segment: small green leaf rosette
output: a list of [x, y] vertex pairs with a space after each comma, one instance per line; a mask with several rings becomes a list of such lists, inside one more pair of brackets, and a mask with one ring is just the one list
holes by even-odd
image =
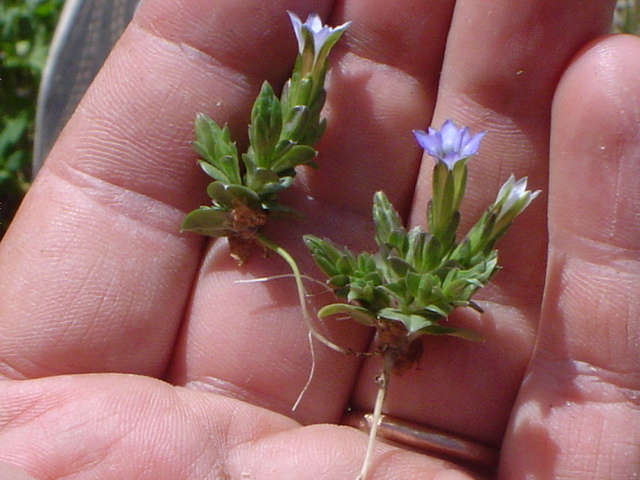
[[320, 317], [339, 314], [349, 316], [361, 324], [388, 331], [391, 323], [398, 343], [407, 346], [422, 334], [455, 336], [471, 340], [481, 340], [480, 333], [447, 325], [445, 321], [454, 309], [461, 307], [479, 308], [471, 299], [475, 292], [487, 284], [498, 269], [498, 253], [493, 246], [513, 221], [539, 193], [526, 190], [526, 178], [516, 181], [512, 175], [500, 190], [496, 199], [461, 242], [457, 243], [457, 230], [460, 216], [459, 209], [465, 190], [468, 158], [476, 154], [483, 133], [471, 137], [467, 128], [459, 129], [448, 120], [442, 129], [416, 133], [416, 137], [427, 153], [436, 158], [433, 177], [433, 197], [427, 209], [428, 233], [418, 227], [408, 230], [403, 226], [401, 219], [383, 192], [376, 192], [373, 201], [373, 218], [378, 252], [354, 254], [347, 249], [336, 246], [329, 240], [307, 235], [304, 240], [316, 263], [326, 275], [337, 296], [348, 302], [327, 305], [318, 312]]
[[192, 145], [200, 157], [199, 165], [212, 180], [207, 189], [212, 204], [201, 207], [187, 214], [180, 229], [215, 237], [228, 237], [231, 249], [231, 255], [241, 264], [249, 257], [254, 243], [259, 241], [258, 234], [270, 214], [297, 215], [294, 210], [278, 203], [278, 193], [292, 185], [296, 172], [295, 168], [302, 165], [316, 167], [314, 160], [317, 154], [314, 147], [324, 132], [327, 123], [320, 115], [327, 96], [324, 87], [328, 53], [347, 28], [348, 24], [334, 28], [323, 26], [318, 16], [312, 13], [304, 24], [294, 14], [289, 13], [299, 45], [299, 51], [291, 78], [284, 87], [279, 99], [268, 82], [264, 82], [251, 110], [251, 122], [248, 129], [249, 148], [240, 156], [226, 124], [221, 126], [204, 114], [197, 115], [195, 122], [196, 141]]
[[355, 257], [348, 249], [337, 248], [331, 241], [308, 235], [303, 239], [317, 264], [329, 278], [328, 283], [334, 287], [336, 295], [350, 302], [327, 305], [318, 312], [320, 317], [337, 314], [346, 314], [364, 325], [379, 327], [386, 322], [398, 322], [403, 325], [403, 330], [410, 341], [423, 334], [438, 335], [451, 335], [476, 340], [480, 338], [476, 332], [443, 325], [442, 321], [457, 307], [471, 305], [470, 296], [488, 281], [496, 268], [497, 256], [493, 255], [485, 260], [468, 268], [440, 256], [442, 249], [440, 240], [417, 227], [407, 231], [402, 225], [398, 215], [383, 192], [377, 192], [374, 197], [373, 216], [379, 250], [376, 254], [364, 252]]

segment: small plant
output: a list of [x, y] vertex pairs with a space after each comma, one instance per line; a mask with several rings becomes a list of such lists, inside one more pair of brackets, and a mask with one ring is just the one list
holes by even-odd
[[299, 51], [291, 78], [284, 86], [280, 100], [266, 81], [253, 106], [249, 131], [249, 149], [240, 157], [227, 126], [221, 126], [205, 115], [198, 115], [195, 122], [196, 141], [193, 146], [201, 157], [199, 163], [206, 174], [213, 178], [207, 189], [213, 205], [201, 207], [186, 215], [181, 230], [195, 232], [214, 237], [228, 237], [231, 255], [240, 265], [250, 257], [255, 244], [271, 249], [282, 255], [297, 273], [297, 267], [289, 255], [262, 235], [261, 230], [271, 215], [294, 215], [296, 211], [278, 202], [278, 193], [292, 185], [296, 173], [295, 168], [301, 165], [316, 166], [314, 162], [317, 153], [314, 147], [324, 132], [326, 123], [320, 114], [326, 98], [324, 86], [329, 52], [346, 29], [348, 23], [335, 28], [323, 26], [318, 16], [312, 13], [304, 23], [294, 13], [289, 13], [298, 43]]
[[[306, 303], [306, 293], [300, 271], [294, 258], [284, 249], [263, 235], [261, 231], [271, 216], [298, 216], [295, 210], [279, 202], [278, 194], [292, 185], [296, 174], [296, 167], [303, 165], [317, 167], [314, 161], [317, 153], [314, 147], [325, 131], [326, 121], [320, 116], [327, 95], [324, 86], [327, 69], [327, 59], [332, 48], [347, 28], [350, 22], [334, 28], [323, 25], [317, 14], [310, 14], [304, 24], [296, 14], [289, 12], [299, 50], [290, 80], [285, 85], [279, 99], [268, 82], [264, 82], [252, 108], [248, 150], [240, 156], [226, 124], [221, 127], [212, 119], [200, 113], [195, 120], [196, 140], [192, 146], [201, 157], [199, 163], [204, 172], [214, 180], [206, 188], [213, 204], [193, 210], [184, 218], [181, 229], [217, 238], [226, 237], [229, 243], [230, 254], [240, 266], [247, 261], [256, 245], [274, 252], [287, 262], [294, 276], [303, 319], [308, 327], [312, 359], [315, 358], [312, 342], [312, 335], [328, 345], [332, 345], [314, 330]], [[313, 376], [314, 360], [309, 378], [292, 408], [296, 409]]]
[[427, 208], [428, 233], [416, 227], [408, 231], [383, 192], [375, 193], [373, 201], [373, 218], [378, 252], [353, 254], [347, 249], [338, 247], [328, 240], [306, 235], [305, 241], [317, 264], [326, 275], [337, 296], [348, 301], [324, 306], [317, 315], [321, 318], [337, 314], [346, 314], [358, 322], [376, 329], [377, 345], [374, 353], [383, 357], [382, 373], [376, 379], [379, 386], [367, 452], [358, 480], [366, 480], [384, 400], [392, 373], [408, 367], [420, 359], [422, 348], [418, 338], [423, 335], [449, 335], [471, 340], [482, 339], [477, 332], [447, 325], [447, 317], [457, 307], [469, 307], [482, 311], [471, 299], [474, 293], [489, 282], [498, 269], [498, 251], [493, 247], [513, 221], [539, 193], [526, 190], [527, 178], [516, 181], [512, 175], [501, 188], [495, 200], [461, 241], [456, 241], [460, 217], [459, 208], [465, 192], [468, 159], [477, 153], [484, 132], [472, 136], [466, 127], [459, 129], [448, 119], [440, 131], [430, 128], [428, 132], [414, 131], [416, 139], [428, 154], [436, 159], [433, 175], [433, 196]]

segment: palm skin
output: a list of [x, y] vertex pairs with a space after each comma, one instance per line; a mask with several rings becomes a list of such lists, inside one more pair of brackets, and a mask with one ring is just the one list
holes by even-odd
[[[421, 367], [392, 380], [386, 411], [503, 448], [498, 479], [633, 479], [640, 460], [638, 398], [640, 367], [638, 338], [640, 262], [640, 136], [640, 41], [630, 37], [605, 37], [614, 2], [598, 0], [458, 1], [447, 0], [392, 2], [369, 0], [302, 2], [286, 1], [146, 0], [58, 142], [0, 247], [0, 375], [0, 459], [39, 479], [354, 479], [367, 444], [365, 434], [337, 425], [347, 404], [370, 410], [379, 366], [317, 347], [315, 377], [298, 410], [290, 411], [309, 373], [310, 353], [291, 280], [244, 284], [235, 281], [287, 273], [279, 258], [257, 255], [239, 269], [228, 256], [227, 246], [177, 231], [184, 213], [206, 202], [204, 177], [190, 147], [195, 112], [205, 112], [221, 123], [228, 121], [237, 139], [244, 134], [249, 108], [266, 74], [274, 86], [287, 80], [296, 46], [285, 11], [317, 12], [331, 24], [354, 22], [334, 51], [327, 106], [328, 131], [319, 146], [321, 170], [302, 172], [286, 200], [313, 221], [272, 223], [266, 232], [299, 259], [304, 271], [320, 279], [299, 237], [304, 233], [326, 236], [355, 250], [372, 247], [370, 213], [372, 193], [383, 188], [411, 224], [424, 222], [431, 166], [411, 137], [411, 130], [451, 119], [489, 133], [472, 162], [462, 221], [471, 224], [510, 173], [529, 176], [531, 188], [545, 190], [499, 245], [503, 270], [479, 297], [486, 314], [459, 313], [452, 321], [482, 330], [485, 343], [427, 337]], [[380, 444], [371, 474], [374, 479], [478, 478], [472, 473], [451, 463]], [[347, 322], [327, 324], [327, 333], [336, 343], [366, 350], [371, 332]]]

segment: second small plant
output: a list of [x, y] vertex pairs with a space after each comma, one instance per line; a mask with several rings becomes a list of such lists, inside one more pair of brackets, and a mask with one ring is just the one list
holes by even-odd
[[349, 316], [357, 322], [376, 329], [375, 353], [383, 358], [382, 371], [376, 380], [379, 386], [374, 411], [367, 452], [358, 480], [366, 480], [368, 473], [384, 400], [393, 371], [403, 369], [418, 361], [422, 353], [421, 335], [455, 336], [470, 340], [481, 340], [480, 333], [448, 325], [447, 319], [454, 309], [461, 307], [481, 308], [470, 299], [476, 291], [486, 285], [498, 269], [498, 252], [494, 246], [514, 220], [538, 194], [526, 189], [527, 178], [516, 181], [512, 175], [499, 191], [497, 197], [463, 239], [458, 242], [459, 210], [465, 192], [467, 176], [467, 160], [477, 153], [484, 132], [472, 136], [468, 128], [458, 128], [448, 119], [440, 130], [414, 131], [415, 137], [426, 152], [436, 160], [433, 172], [432, 197], [427, 209], [428, 233], [417, 227], [407, 231], [401, 219], [383, 192], [376, 193], [373, 200], [373, 218], [378, 251], [354, 254], [347, 249], [336, 246], [329, 240], [307, 235], [305, 241], [317, 264], [326, 275], [337, 297], [347, 301], [324, 306], [318, 314], [321, 318], [337, 314]]

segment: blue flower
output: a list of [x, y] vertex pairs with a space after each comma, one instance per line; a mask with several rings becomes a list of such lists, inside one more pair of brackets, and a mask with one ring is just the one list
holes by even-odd
[[446, 165], [450, 171], [458, 161], [464, 160], [477, 153], [481, 140], [486, 132], [480, 132], [472, 137], [468, 127], [457, 128], [451, 120], [446, 120], [440, 131], [429, 127], [428, 132], [418, 130], [414, 130], [413, 132], [419, 144], [427, 153]]
[[297, 15], [288, 11], [298, 43], [299, 52], [302, 56], [305, 50], [306, 38], [309, 34], [313, 42], [313, 51], [315, 60], [317, 60], [323, 48], [331, 48], [346, 29], [351, 22], [349, 22], [334, 28], [324, 25], [317, 14], [313, 13], [308, 16], [304, 24]]

